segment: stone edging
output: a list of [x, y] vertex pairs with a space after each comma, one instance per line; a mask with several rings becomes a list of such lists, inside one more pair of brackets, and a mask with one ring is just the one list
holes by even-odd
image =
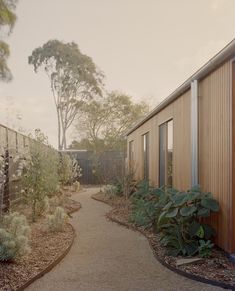
[[[170, 270], [178, 274], [193, 280], [204, 283], [220, 287], [226, 289], [233, 290], [235, 291], [235, 285], [232, 285], [201, 277], [184, 271], [176, 268], [167, 263], [162, 259], [158, 257], [151, 243], [151, 241], [146, 235], [143, 231], [128, 224], [112, 217], [107, 214], [106, 216], [109, 220], [125, 227], [134, 231], [137, 231], [146, 237], [148, 241], [150, 247], [154, 255], [154, 256], [157, 260], [159, 262], [164, 266]], [[91, 198], [95, 200], [106, 204], [110, 206], [107, 202], [101, 199], [91, 196]]]
[[35, 276], [31, 278], [26, 282], [18, 288], [17, 287], [16, 291], [22, 291], [27, 287], [33, 283], [35, 281], [43, 276], [50, 271], [66, 256], [70, 250], [73, 244], [74, 240], [76, 236], [75, 230], [73, 226], [69, 223], [70, 227], [71, 226], [73, 233], [73, 237], [69, 245], [65, 250], [60, 256], [56, 258], [56, 260], [51, 263], [43, 270], [39, 273], [35, 275]]

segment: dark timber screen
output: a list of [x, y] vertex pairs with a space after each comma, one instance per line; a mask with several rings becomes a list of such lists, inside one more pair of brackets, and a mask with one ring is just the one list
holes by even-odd
[[116, 177], [121, 175], [122, 171], [124, 171], [125, 159], [125, 153], [120, 151], [106, 151], [96, 156], [92, 151], [85, 151], [67, 150], [66, 152], [73, 158], [77, 160], [79, 164], [82, 169], [82, 176], [80, 179], [81, 184], [88, 185], [106, 184], [114, 182]]

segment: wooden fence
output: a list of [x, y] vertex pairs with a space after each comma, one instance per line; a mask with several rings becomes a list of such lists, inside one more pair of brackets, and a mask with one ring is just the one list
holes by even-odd
[[[15, 158], [16, 156], [25, 157], [23, 155], [28, 153], [32, 144], [36, 143], [36, 141], [27, 136], [24, 135], [5, 126], [0, 125], [0, 156], [5, 159], [5, 166], [4, 170], [5, 180], [4, 186], [0, 194], [4, 198], [1, 201], [3, 205], [2, 206], [5, 210], [9, 209], [11, 203], [15, 201], [19, 198], [20, 186], [20, 178], [15, 175], [16, 171], [18, 167], [18, 162]], [[46, 150], [50, 149], [49, 148], [46, 144], [41, 146]], [[53, 151], [56, 149], [50, 148]]]

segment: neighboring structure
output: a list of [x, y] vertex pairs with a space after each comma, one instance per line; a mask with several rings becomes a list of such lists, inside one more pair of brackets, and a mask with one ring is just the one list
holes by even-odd
[[217, 244], [229, 253], [235, 253], [235, 39], [193, 75], [158, 106], [145, 118], [133, 127], [127, 134], [128, 149], [127, 154], [128, 164], [135, 167], [136, 179], [149, 179], [150, 183], [155, 186], [170, 185], [181, 190], [188, 190], [192, 185], [200, 184], [203, 190], [212, 192], [214, 196], [220, 203], [220, 213], [211, 217], [211, 223], [218, 230]]

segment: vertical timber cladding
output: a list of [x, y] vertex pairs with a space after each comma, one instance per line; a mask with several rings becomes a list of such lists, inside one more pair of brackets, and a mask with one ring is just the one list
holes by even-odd
[[231, 242], [230, 252], [235, 254], [235, 61], [233, 61], [232, 64], [232, 102], [232, 107], [231, 105], [232, 111], [232, 147], [231, 151], [232, 155], [232, 163], [231, 167], [232, 171], [232, 180], [231, 199], [230, 207], [233, 211], [230, 214], [230, 222], [231, 220], [230, 226], [229, 233], [230, 231], [232, 237]]
[[133, 141], [134, 147], [134, 153], [133, 157], [136, 171], [135, 179], [143, 179], [143, 168], [142, 135], [149, 131], [149, 178], [152, 185], [159, 186], [159, 126], [163, 123], [172, 119], [173, 119], [173, 186], [178, 189], [185, 190], [189, 189], [191, 185], [191, 112], [191, 106], [190, 89], [174, 101], [130, 134], [127, 139], [128, 145], [130, 141]]
[[232, 234], [231, 223], [232, 214], [231, 195], [231, 183], [230, 168], [231, 154], [230, 150], [231, 146], [231, 93], [231, 69], [230, 62], [226, 62], [212, 73], [199, 82], [199, 98], [198, 102], [199, 116], [199, 183], [204, 191], [212, 192], [214, 196], [220, 203], [220, 211], [219, 215], [213, 215], [210, 221], [217, 230], [218, 234], [216, 243], [222, 248], [230, 253], [235, 251], [235, 247], [232, 243], [230, 238]]

